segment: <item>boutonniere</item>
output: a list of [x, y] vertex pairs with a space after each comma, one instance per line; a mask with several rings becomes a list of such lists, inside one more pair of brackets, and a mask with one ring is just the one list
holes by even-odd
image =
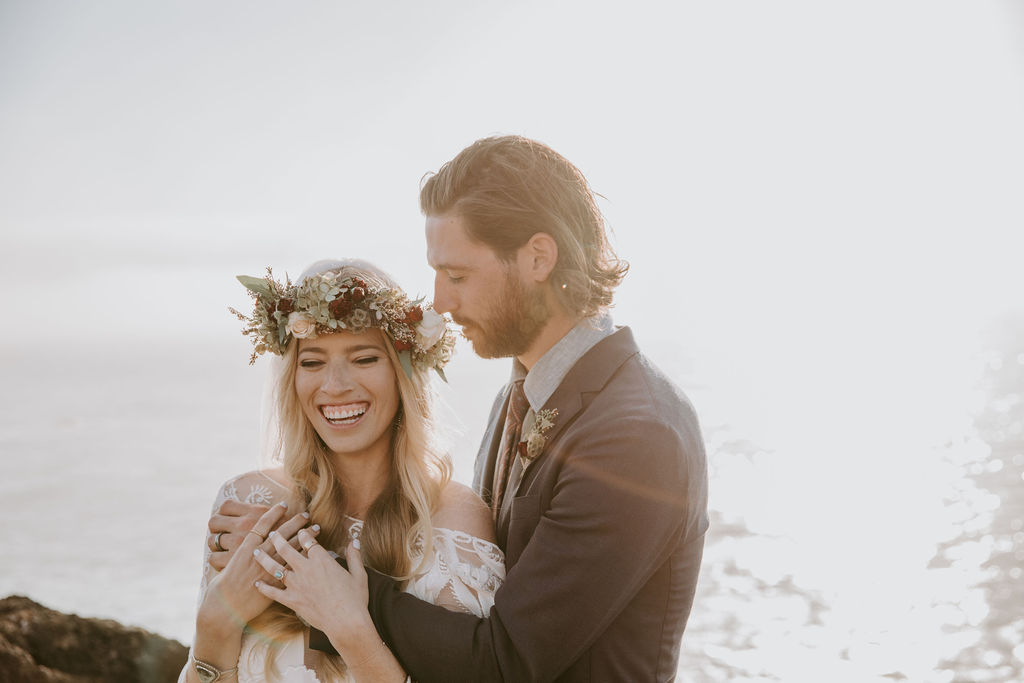
[[558, 414], [557, 408], [544, 409], [537, 412], [524, 437], [518, 445], [518, 454], [528, 463], [534, 459], [542, 452], [547, 440], [545, 435], [554, 425], [554, 421]]

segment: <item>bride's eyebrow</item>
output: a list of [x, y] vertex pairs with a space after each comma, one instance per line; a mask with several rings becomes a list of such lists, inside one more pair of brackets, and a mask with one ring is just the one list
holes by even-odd
[[372, 350], [383, 351], [383, 346], [376, 344], [363, 344], [352, 346], [347, 348], [346, 351], [350, 353], [355, 352], [366, 350]]
[[[343, 352], [350, 353], [366, 350], [373, 350], [382, 351], [384, 350], [381, 345], [372, 343], [366, 344], [359, 344], [345, 347]], [[307, 347], [300, 350], [300, 355], [306, 353], [327, 353], [326, 349], [319, 347]]]

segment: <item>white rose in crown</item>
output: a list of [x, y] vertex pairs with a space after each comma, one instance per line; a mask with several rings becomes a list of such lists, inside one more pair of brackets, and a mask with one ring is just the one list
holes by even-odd
[[289, 314], [287, 321], [287, 329], [295, 338], [302, 339], [315, 336], [316, 324], [312, 316], [304, 312], [293, 312]]
[[447, 324], [445, 318], [432, 309], [423, 310], [423, 317], [416, 327], [416, 331], [417, 343], [420, 348], [425, 351], [429, 349], [439, 342], [444, 335], [447, 328]]

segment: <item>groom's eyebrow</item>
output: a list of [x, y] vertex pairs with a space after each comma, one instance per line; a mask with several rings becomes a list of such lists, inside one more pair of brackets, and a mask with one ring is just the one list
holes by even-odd
[[467, 265], [461, 265], [446, 263], [442, 263], [431, 266], [435, 271], [446, 270], [458, 270], [462, 271], [471, 270], [473, 266]]

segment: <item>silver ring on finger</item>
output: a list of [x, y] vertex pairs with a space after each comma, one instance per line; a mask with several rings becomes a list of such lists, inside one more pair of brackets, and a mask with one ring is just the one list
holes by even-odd
[[221, 538], [225, 532], [221, 531], [214, 534], [214, 547], [215, 551], [220, 552], [226, 551], [226, 548], [223, 547], [221, 543]]
[[313, 547], [315, 545], [317, 545], [317, 541], [315, 539], [311, 539], [304, 543], [303, 544], [303, 549], [307, 551]]

